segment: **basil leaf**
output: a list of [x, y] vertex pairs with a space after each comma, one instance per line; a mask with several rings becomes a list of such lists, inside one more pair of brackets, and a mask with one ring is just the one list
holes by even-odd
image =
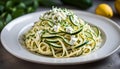
[[36, 10], [32, 7], [28, 7], [27, 12], [28, 13], [35, 11]]
[[11, 11], [14, 12], [18, 9], [15, 7], [14, 8], [13, 7]]
[[11, 14], [7, 14], [6, 19], [6, 23], [10, 22], [12, 19], [12, 18]]
[[25, 9], [26, 7], [26, 6], [22, 1], [18, 6], [18, 8]]
[[13, 2], [9, 0], [8, 2], [7, 0], [6, 7], [7, 8], [9, 8], [13, 6]]

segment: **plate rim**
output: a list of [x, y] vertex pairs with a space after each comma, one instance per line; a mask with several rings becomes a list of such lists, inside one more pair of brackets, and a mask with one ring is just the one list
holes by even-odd
[[[38, 60], [38, 62], [33, 60], [27, 59], [17, 55], [11, 51], [7, 48], [6, 44], [4, 44], [4, 42], [2, 40], [2, 33], [3, 33], [5, 28], [11, 24], [11, 23], [17, 19], [21, 18], [20, 17], [25, 17], [23, 16], [37, 14], [38, 13], [48, 11], [46, 10], [44, 11], [42, 11], [30, 13], [19, 17], [17, 18], [16, 18], [10, 22], [5, 26], [1, 32], [1, 33], [0, 37], [1, 36], [0, 40], [1, 38], [1, 43], [4, 48], [11, 54], [18, 58], [28, 61], [32, 62], [45, 64], [56, 65], [60, 65], [73, 64], [81, 64], [93, 62], [99, 60], [100, 60], [107, 57], [111, 55], [115, 52], [120, 48], [120, 45], [118, 45], [118, 47], [108, 54], [103, 57], [98, 59], [90, 60], [89, 61], [80, 63], [81, 62], [71, 63], [56, 63], [46, 62], [48, 63], [44, 62], [39, 62]], [[76, 11], [81, 13], [85, 13], [96, 17], [104, 19], [111, 22], [111, 23], [117, 27], [117, 29], [119, 29], [120, 31], [120, 26], [115, 22], [114, 21], [102, 16], [96, 15], [92, 13], [84, 11], [72, 9], [69, 10]]]

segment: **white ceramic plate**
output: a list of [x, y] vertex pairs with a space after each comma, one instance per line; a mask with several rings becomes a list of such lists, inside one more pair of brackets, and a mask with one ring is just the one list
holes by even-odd
[[53, 64], [78, 64], [78, 63], [80, 64], [87, 63], [99, 60], [104, 58], [114, 53], [120, 46], [120, 27], [113, 21], [104, 17], [103, 17], [89, 13], [76, 10], [73, 10], [75, 14], [90, 23], [100, 28], [103, 32], [104, 36], [103, 35], [104, 41], [102, 47], [94, 52], [88, 55], [84, 56], [68, 58], [55, 58], [44, 56], [37, 55], [32, 53], [27, 50], [22, 46], [21, 45], [18, 40], [20, 35], [25, 31], [27, 31], [29, 27], [31, 27], [34, 23], [34, 22], [39, 20], [40, 13], [41, 14], [45, 12], [45, 11], [33, 13], [22, 16], [12, 21], [5, 27], [4, 28], [1, 33], [1, 41], [5, 49], [9, 52], [15, 56], [24, 60], [25, 60], [38, 63]]

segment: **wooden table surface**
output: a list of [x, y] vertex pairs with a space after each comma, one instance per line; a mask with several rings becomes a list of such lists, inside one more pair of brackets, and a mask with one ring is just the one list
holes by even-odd
[[[20, 59], [12, 55], [4, 49], [2, 45], [1, 44], [0, 42], [0, 69], [120, 69], [120, 49], [115, 52], [115, 53], [108, 57], [99, 61], [91, 63], [85, 64], [79, 65], [81, 64], [73, 65], [59, 65], [61, 66], [57, 65], [47, 65], [34, 63], [23, 60]], [[88, 10], [84, 10], [90, 12], [90, 13], [94, 13], [95, 7], [100, 3], [108, 3], [113, 9], [114, 13], [115, 13], [113, 18], [111, 18], [112, 20], [116, 22], [116, 23], [120, 25], [120, 16], [117, 15], [115, 10], [114, 7], [114, 2], [109, 0], [107, 1], [101, 0], [97, 1], [98, 0], [94, 1], [94, 5], [90, 8]], [[36, 11], [40, 11], [49, 9], [51, 8], [47, 8], [41, 7]], [[67, 6], [61, 6], [64, 7], [71, 9], [72, 8], [72, 9], [76, 9], [80, 10], [80, 9], [72, 7]]]

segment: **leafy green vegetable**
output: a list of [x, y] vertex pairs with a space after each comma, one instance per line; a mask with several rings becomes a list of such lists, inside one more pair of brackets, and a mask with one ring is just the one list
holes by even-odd
[[11, 14], [7, 14], [6, 19], [6, 23], [10, 22], [12, 19], [12, 18]]
[[3, 27], [13, 19], [22, 15], [28, 13], [35, 11], [39, 5], [39, 0], [3, 0], [5, 1], [0, 0], [0, 31], [1, 31]]
[[29, 13], [34, 11], [34, 8], [30, 6], [29, 8], [28, 6], [27, 12]]
[[6, 6], [8, 8], [12, 7], [13, 6], [13, 2], [10, 0], [11, 1], [7, 1]]
[[27, 8], [25, 4], [26, 3], [21, 2], [18, 6], [18, 8], [24, 9]]

